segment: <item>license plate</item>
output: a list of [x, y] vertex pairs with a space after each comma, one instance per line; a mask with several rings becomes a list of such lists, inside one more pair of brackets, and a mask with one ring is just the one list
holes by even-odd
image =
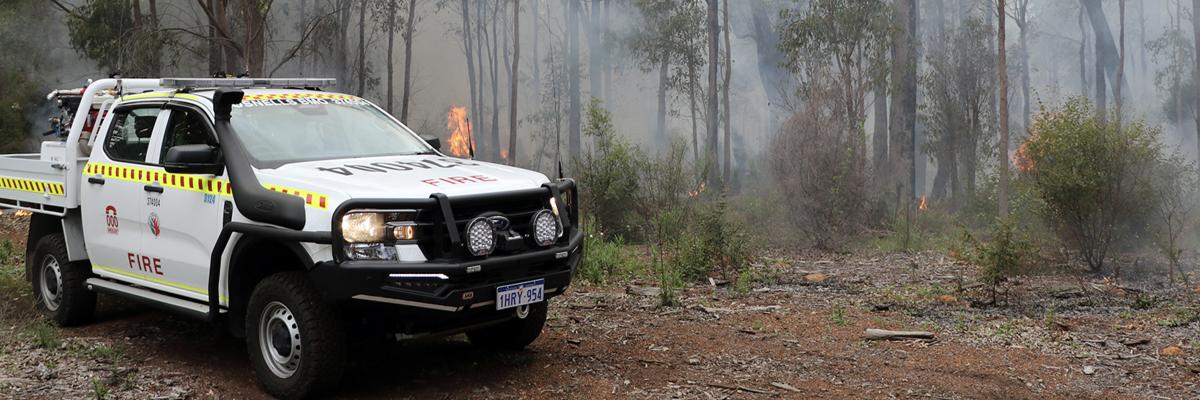
[[496, 287], [496, 310], [502, 310], [519, 306], [541, 302], [544, 300], [544, 279], [518, 283]]

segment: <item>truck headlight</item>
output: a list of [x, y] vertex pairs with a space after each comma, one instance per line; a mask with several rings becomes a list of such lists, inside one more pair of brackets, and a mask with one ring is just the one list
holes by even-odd
[[398, 260], [395, 244], [402, 241], [415, 241], [417, 237], [417, 231], [413, 220], [416, 216], [414, 212], [378, 211], [352, 211], [342, 216], [339, 227], [344, 244], [343, 251], [347, 258], [354, 260]]
[[367, 243], [380, 242], [384, 241], [386, 234], [386, 223], [384, 213], [368, 212], [352, 212], [342, 216], [341, 230], [343, 239], [348, 243]]
[[556, 213], [551, 210], [543, 209], [535, 214], [531, 220], [534, 242], [541, 246], [548, 246], [553, 244], [562, 234], [562, 226]]
[[495, 250], [496, 242], [495, 227], [490, 219], [482, 217], [474, 219], [467, 224], [464, 234], [464, 239], [467, 249], [472, 256], [485, 256], [490, 254]]

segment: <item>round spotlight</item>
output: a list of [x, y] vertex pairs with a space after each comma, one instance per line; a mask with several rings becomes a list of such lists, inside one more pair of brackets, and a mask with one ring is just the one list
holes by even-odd
[[562, 226], [557, 216], [550, 209], [545, 209], [536, 213], [533, 217], [531, 225], [533, 229], [533, 236], [535, 243], [541, 246], [549, 246], [556, 242], [562, 233]]
[[478, 256], [485, 256], [491, 254], [494, 250], [496, 246], [495, 230], [492, 223], [489, 219], [480, 217], [472, 220], [467, 224], [464, 234], [465, 245], [471, 255]]

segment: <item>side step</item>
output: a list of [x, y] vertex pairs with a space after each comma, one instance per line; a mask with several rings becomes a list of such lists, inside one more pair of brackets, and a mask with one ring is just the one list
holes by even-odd
[[150, 290], [99, 278], [89, 278], [86, 282], [88, 289], [102, 293], [111, 294], [131, 299], [172, 312], [200, 319], [206, 318], [209, 308], [206, 304], [158, 293]]

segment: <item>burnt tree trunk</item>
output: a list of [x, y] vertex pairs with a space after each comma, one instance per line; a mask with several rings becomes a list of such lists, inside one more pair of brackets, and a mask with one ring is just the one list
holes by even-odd
[[723, 10], [723, 23], [722, 23], [724, 43], [724, 79], [722, 91], [724, 114], [724, 140], [723, 147], [724, 151], [723, 172], [723, 181], [727, 190], [732, 184], [732, 126], [731, 122], [732, 116], [730, 96], [730, 90], [732, 74], [732, 67], [731, 44], [729, 20], [729, 4], [730, 0], [725, 0]]

